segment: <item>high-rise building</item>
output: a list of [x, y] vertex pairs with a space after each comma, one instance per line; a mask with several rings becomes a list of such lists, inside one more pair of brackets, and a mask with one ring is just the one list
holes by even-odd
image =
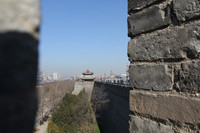
[[59, 73], [55, 72], [53, 74], [53, 80], [58, 80], [58, 74]]

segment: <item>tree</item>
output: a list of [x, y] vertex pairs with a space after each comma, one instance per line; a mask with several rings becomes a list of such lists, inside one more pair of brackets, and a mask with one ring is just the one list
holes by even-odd
[[[77, 96], [70, 94], [66, 94], [62, 101], [62, 102], [58, 108], [53, 112], [52, 117], [52, 122], [56, 124], [63, 132], [67, 133], [82, 132], [86, 132], [88, 133], [93, 132], [93, 126], [95, 122], [95, 119], [93, 111], [89, 99], [88, 101], [88, 96], [84, 89], [83, 91], [80, 92], [78, 96]], [[49, 129], [47, 130], [51, 130], [53, 129]]]
[[[71, 93], [74, 87], [74, 81], [59, 81], [52, 83], [48, 83], [44, 84], [36, 89], [38, 89], [38, 105], [37, 118], [35, 119], [40, 120], [42, 120], [43, 119], [45, 115], [49, 115], [50, 111], [56, 106], [54, 105], [59, 105], [61, 102], [66, 93]], [[38, 120], [37, 122], [39, 122]]]

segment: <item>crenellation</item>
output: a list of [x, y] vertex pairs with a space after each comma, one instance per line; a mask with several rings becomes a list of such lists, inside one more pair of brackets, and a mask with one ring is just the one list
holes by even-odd
[[14, 0], [1, 0], [0, 3], [0, 52], [1, 56], [0, 57], [0, 73], [1, 77], [0, 84], [0, 99], [1, 111], [0, 115], [1, 119], [0, 124], [2, 133], [11, 133], [15, 132], [24, 133], [29, 133], [33, 132], [34, 127], [37, 108], [37, 96], [36, 83], [38, 67], [38, 46], [39, 38], [40, 16], [40, 0], [22, 0], [18, 1]]

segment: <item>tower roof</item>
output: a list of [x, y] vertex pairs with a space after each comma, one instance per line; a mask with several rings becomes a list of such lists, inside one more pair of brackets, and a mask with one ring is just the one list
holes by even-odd
[[93, 72], [91, 72], [88, 70], [85, 72], [81, 74], [86, 75], [93, 75]]

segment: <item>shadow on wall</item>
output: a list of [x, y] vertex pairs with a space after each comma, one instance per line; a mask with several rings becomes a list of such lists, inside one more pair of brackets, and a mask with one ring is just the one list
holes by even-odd
[[[129, 87], [114, 85], [115, 84], [110, 84], [98, 82], [94, 82], [94, 87], [92, 95], [92, 101], [95, 101], [93, 100], [97, 95], [98, 97], [97, 93], [100, 91], [103, 91], [106, 95], [106, 97], [105, 97], [109, 102], [102, 108], [96, 112], [97, 121], [100, 129], [102, 133], [129, 133], [129, 93], [130, 89]], [[106, 99], [102, 99], [100, 100], [104, 100]]]
[[37, 92], [35, 88], [36, 84], [37, 71], [38, 67], [38, 40], [31, 35], [27, 33], [13, 32], [0, 33], [0, 73], [1, 76], [0, 81], [0, 109], [1, 107], [0, 114], [0, 128], [2, 133], [30, 133], [33, 131], [35, 116], [37, 108]]

